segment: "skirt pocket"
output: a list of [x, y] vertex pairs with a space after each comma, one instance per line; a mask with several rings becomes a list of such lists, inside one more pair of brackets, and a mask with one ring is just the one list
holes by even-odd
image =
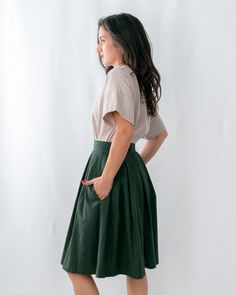
[[94, 199], [100, 201], [101, 201], [101, 200], [94, 189], [94, 185], [92, 184], [90, 189], [91, 193], [91, 195], [93, 198]]

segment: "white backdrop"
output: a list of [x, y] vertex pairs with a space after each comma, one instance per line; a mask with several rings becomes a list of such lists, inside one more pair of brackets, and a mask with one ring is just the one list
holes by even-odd
[[[0, 11], [0, 210], [0, 294], [9, 295], [74, 294], [67, 273], [61, 268], [60, 261], [65, 237], [82, 173], [93, 144], [90, 113], [92, 104], [99, 95], [106, 77], [98, 61], [96, 50], [97, 21], [99, 17], [121, 12], [128, 12], [135, 15], [142, 21], [152, 42], [154, 61], [161, 74], [163, 93], [160, 103], [160, 113], [167, 127], [169, 135], [157, 154], [147, 166], [156, 189], [158, 200], [159, 249], [160, 263], [155, 270], [147, 270], [150, 295], [235, 294], [236, 241], [234, 224], [235, 218], [236, 195], [235, 191], [236, 143], [235, 135], [236, 119], [235, 69], [236, 65], [235, 18], [235, 1], [200, 0], [120, 1], [38, 0], [1, 0]], [[95, 278], [102, 295], [126, 294], [125, 276], [119, 276], [103, 279]], [[144, 141], [140, 140], [136, 146], [138, 151], [143, 147]]]

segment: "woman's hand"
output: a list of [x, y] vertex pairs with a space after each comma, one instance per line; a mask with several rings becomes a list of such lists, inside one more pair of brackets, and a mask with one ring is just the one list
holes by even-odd
[[113, 179], [109, 179], [104, 176], [99, 176], [101, 177], [97, 177], [90, 180], [82, 180], [82, 183], [85, 185], [94, 185], [94, 190], [98, 196], [101, 200], [107, 197], [110, 192], [112, 188], [113, 183]]

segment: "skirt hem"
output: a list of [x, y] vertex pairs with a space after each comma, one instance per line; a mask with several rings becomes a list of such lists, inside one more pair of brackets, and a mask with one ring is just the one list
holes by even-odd
[[[145, 276], [145, 272], [143, 275], [135, 275], [130, 273], [126, 271], [122, 271], [111, 273], [103, 274], [99, 274], [94, 271], [89, 272], [77, 271], [76, 270], [71, 268], [69, 269], [63, 266], [62, 265], [62, 269], [65, 271], [71, 272], [72, 273], [88, 275], [95, 275], [96, 278], [100, 278], [113, 277], [119, 275], [126, 275], [134, 279], [141, 279]], [[159, 263], [158, 263], [154, 266], [145, 266], [146, 269], [155, 269]]]

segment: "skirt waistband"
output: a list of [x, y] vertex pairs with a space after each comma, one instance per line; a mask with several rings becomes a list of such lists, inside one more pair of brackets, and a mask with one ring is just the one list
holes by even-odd
[[[112, 142], [102, 141], [98, 140], [94, 140], [93, 148], [93, 152], [94, 151], [109, 152], [110, 147]], [[136, 151], [135, 147], [135, 143], [130, 143], [130, 145], [128, 149], [127, 153], [134, 153]]]

